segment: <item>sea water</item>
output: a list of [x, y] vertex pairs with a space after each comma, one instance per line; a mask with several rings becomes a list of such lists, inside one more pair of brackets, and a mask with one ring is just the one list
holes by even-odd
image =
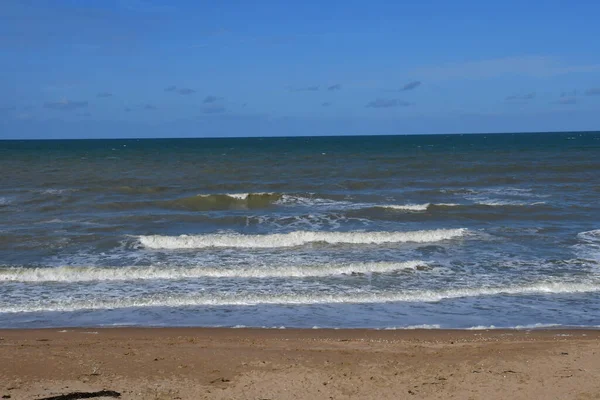
[[219, 326], [369, 328], [448, 328], [569, 326], [593, 327], [600, 324], [600, 132], [580, 133], [341, 137], [24, 141], [0, 141], [0, 327], [19, 328], [70, 326]]

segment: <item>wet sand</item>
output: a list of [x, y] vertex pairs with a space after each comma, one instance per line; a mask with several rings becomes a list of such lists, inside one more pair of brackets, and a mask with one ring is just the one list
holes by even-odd
[[183, 328], [116, 328], [99, 329], [0, 330], [0, 398], [23, 399], [64, 398], [74, 392], [92, 393], [104, 390], [105, 397], [87, 397], [105, 399], [120, 394], [121, 399], [477, 399], [600, 399], [600, 330], [472, 331], [420, 330], [398, 331], [349, 330], [282, 330]]

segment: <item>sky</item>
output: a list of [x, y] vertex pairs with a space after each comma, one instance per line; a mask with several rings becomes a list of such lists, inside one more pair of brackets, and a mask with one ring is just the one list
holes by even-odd
[[270, 136], [471, 133], [600, 130], [600, 2], [595, 0], [560, 1], [374, 0], [367, 1], [265, 0], [0, 0], [0, 139]]

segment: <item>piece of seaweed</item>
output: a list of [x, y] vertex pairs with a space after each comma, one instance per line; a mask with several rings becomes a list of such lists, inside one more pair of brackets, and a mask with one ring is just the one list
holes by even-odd
[[101, 390], [103, 391], [91, 392], [74, 392], [55, 396], [38, 399], [39, 400], [68, 400], [87, 399], [99, 397], [109, 397], [118, 398], [122, 395], [118, 392], [109, 390]]

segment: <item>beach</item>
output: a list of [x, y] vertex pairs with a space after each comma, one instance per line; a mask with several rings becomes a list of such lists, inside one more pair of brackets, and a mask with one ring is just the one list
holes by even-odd
[[406, 330], [253, 329], [189, 328], [68, 328], [61, 329], [1, 330], [0, 335], [0, 397], [16, 399], [42, 399], [75, 393], [102, 393], [125, 399], [399, 399], [405, 398], [424, 399], [595, 399], [600, 397], [600, 332], [596, 330]]
[[67, 400], [86, 398], [159, 399], [545, 399], [591, 399], [600, 397], [600, 202], [600, 132], [526, 134], [406, 136], [114, 140], [4, 141], [0, 143], [0, 169], [14, 172], [0, 176], [0, 399]]
[[17, 329], [104, 326], [214, 327], [383, 329], [390, 328], [594, 328], [600, 326], [600, 173], [600, 132], [531, 134], [260, 138], [9, 141], [0, 142], [0, 170], [21, 172], [0, 176], [0, 328]]
[[0, 97], [0, 400], [151, 400], [246, 399], [253, 400], [320, 399], [600, 400], [600, 55], [598, 51], [600, 1], [581, 1], [570, 7], [560, 1], [326, 1], [0, 0], [0, 59], [3, 63]]

